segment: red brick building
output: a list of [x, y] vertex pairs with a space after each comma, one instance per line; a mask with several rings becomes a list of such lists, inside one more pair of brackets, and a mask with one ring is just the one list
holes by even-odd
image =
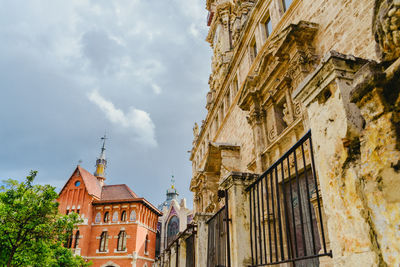
[[103, 143], [102, 151], [96, 163], [96, 171], [93, 175], [78, 165], [59, 194], [59, 212], [66, 214], [73, 212], [79, 213], [83, 221], [72, 234], [66, 245], [72, 249], [77, 254], [93, 262], [93, 267], [123, 267], [127, 266], [138, 267], [153, 267], [155, 256], [156, 232], [158, 217], [163, 214], [144, 198], [139, 198], [126, 184], [110, 185], [104, 185], [106, 164], [104, 142]]

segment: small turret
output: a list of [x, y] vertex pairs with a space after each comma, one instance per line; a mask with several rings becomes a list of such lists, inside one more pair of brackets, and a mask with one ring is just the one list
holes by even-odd
[[105, 170], [107, 166], [107, 162], [105, 152], [105, 145], [106, 135], [100, 138], [103, 140], [103, 144], [102, 146], [100, 155], [96, 161], [96, 171], [94, 172], [94, 176], [96, 176], [101, 186], [105, 185], [104, 184], [105, 176]]

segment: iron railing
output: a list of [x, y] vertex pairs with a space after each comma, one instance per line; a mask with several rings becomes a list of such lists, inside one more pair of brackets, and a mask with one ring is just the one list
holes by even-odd
[[229, 225], [227, 199], [227, 194], [225, 191], [225, 206], [218, 211], [207, 221], [208, 227], [208, 240], [207, 263], [207, 267], [230, 267], [230, 252], [229, 229]]
[[314, 160], [311, 136], [311, 131], [309, 131], [279, 159], [273, 164], [252, 184], [247, 189], [250, 194], [250, 231], [252, 262], [252, 266], [263, 266], [291, 262], [295, 262], [295, 266], [319, 266], [319, 256], [332, 256], [331, 251], [327, 251], [326, 241], [322, 216], [320, 196], [316, 174]]

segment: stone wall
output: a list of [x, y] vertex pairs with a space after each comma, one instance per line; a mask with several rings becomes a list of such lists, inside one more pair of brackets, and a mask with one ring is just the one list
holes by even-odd
[[[190, 158], [193, 163], [193, 175], [190, 187], [195, 196], [195, 214], [213, 213], [225, 203], [217, 194], [218, 189], [226, 189], [233, 198], [227, 203], [235, 206], [237, 210], [230, 209], [230, 216], [235, 217], [230, 223], [234, 231], [230, 239], [235, 267], [249, 264], [249, 251], [240, 251], [240, 236], [248, 234], [249, 230], [244, 222], [249, 218], [246, 209], [248, 198], [242, 185], [227, 188], [224, 182], [235, 172], [260, 174], [278, 159], [307, 131], [311, 129], [314, 145], [316, 166], [321, 189], [327, 231], [333, 255], [332, 261], [320, 260], [323, 266], [398, 266], [400, 255], [399, 229], [400, 217], [399, 180], [400, 140], [399, 90], [398, 86], [400, 46], [400, 4], [398, 0], [339, 0], [335, 1], [317, 0], [293, 0], [291, 5], [285, 11], [281, 0], [260, 1], [250, 0], [207, 0], [207, 8], [210, 13], [210, 29], [207, 39], [214, 52], [206, 106], [208, 113], [199, 130], [194, 132], [194, 140]], [[205, 257], [206, 229], [197, 238], [200, 248], [198, 257]], [[266, 31], [267, 24], [273, 28], [271, 32]], [[250, 183], [256, 176], [245, 182]]]

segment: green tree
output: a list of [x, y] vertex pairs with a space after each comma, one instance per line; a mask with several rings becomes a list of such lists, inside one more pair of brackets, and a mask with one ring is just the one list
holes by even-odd
[[62, 215], [58, 213], [58, 203], [56, 200], [58, 195], [55, 191], [55, 187], [48, 185], [32, 185], [37, 173], [38, 172], [32, 171], [23, 183], [11, 179], [4, 181], [0, 188], [0, 265], [15, 266], [88, 266], [91, 264], [85, 262], [82, 257], [74, 256], [71, 251], [63, 246], [75, 227], [80, 221], [77, 214]]

